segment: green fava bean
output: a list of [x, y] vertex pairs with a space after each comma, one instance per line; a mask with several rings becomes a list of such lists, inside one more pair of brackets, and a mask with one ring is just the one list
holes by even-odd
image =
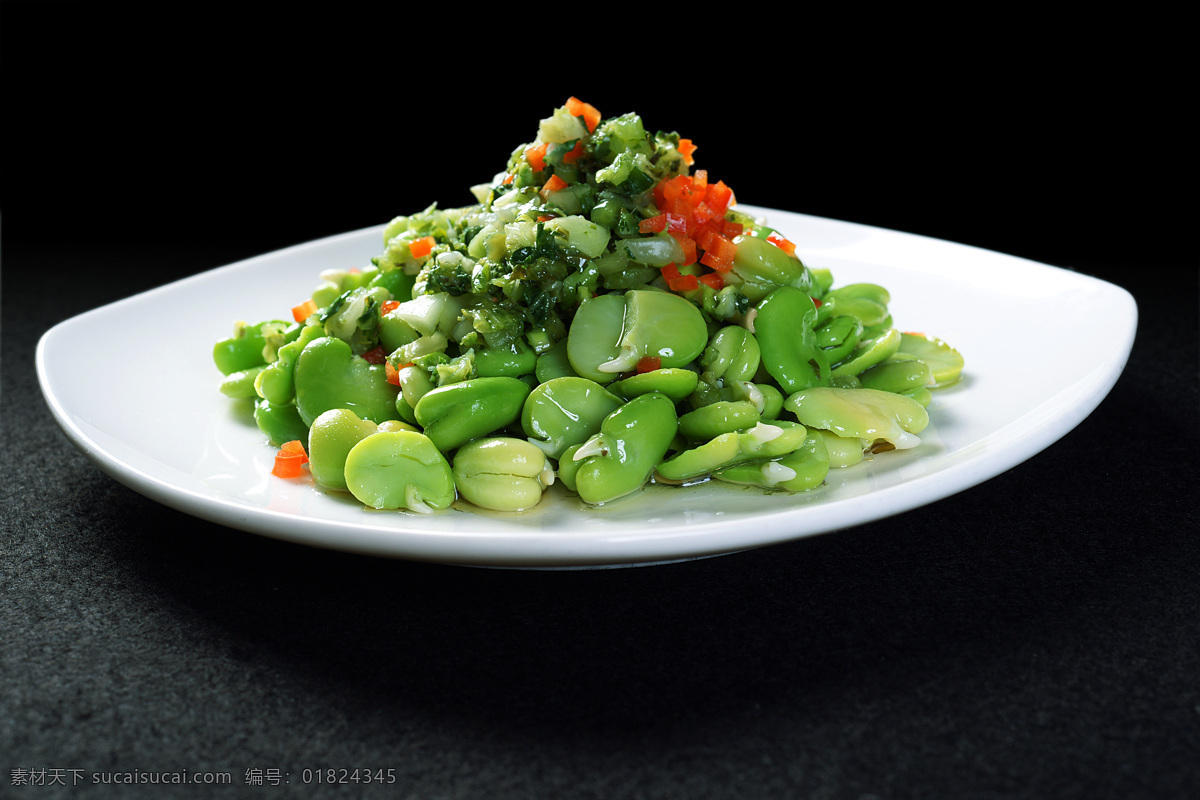
[[821, 322], [839, 315], [850, 315], [859, 319], [865, 327], [879, 325], [888, 318], [888, 304], [890, 300], [890, 293], [883, 287], [873, 283], [850, 284], [828, 292], [823, 298], [819, 317]]
[[317, 339], [326, 337], [323, 328], [318, 325], [304, 327], [295, 340], [278, 349], [276, 360], [262, 371], [256, 379], [255, 388], [259, 396], [276, 405], [282, 405], [291, 402], [295, 395], [294, 369], [296, 360], [306, 346]]
[[644, 356], [659, 358], [661, 367], [672, 368], [684, 367], [703, 352], [708, 340], [707, 326], [699, 309], [689, 301], [675, 294], [656, 290], [635, 290], [622, 295], [610, 294], [589, 299], [579, 307], [568, 334], [568, 359], [577, 374], [603, 384], [613, 381], [621, 373], [633, 370]]
[[229, 373], [220, 383], [219, 388], [223, 395], [232, 399], [258, 398], [255, 386], [255, 382], [258, 375], [266, 367], [262, 365], [235, 372]]
[[575, 461], [573, 457], [582, 445], [573, 445], [564, 450], [558, 462], [556, 472], [557, 480], [572, 492], [578, 492], [575, 478], [581, 465], [581, 461]]
[[527, 441], [505, 437], [491, 437], [472, 441], [459, 448], [455, 454], [452, 469], [459, 494], [468, 501], [483, 508], [501, 511], [523, 511], [534, 507], [540, 502], [544, 491], [554, 480], [554, 472], [549, 467], [542, 450]]
[[800, 447], [781, 457], [763, 461], [746, 462], [721, 469], [712, 474], [718, 480], [732, 483], [757, 486], [762, 488], [798, 492], [809, 491], [821, 485], [827, 476], [830, 465], [829, 457], [822, 436], [812, 431]]
[[803, 446], [807, 437], [806, 429], [801, 425], [787, 421], [776, 424], [760, 423], [747, 430], [721, 434], [703, 445], [682, 452], [659, 465], [656, 473], [667, 481], [681, 482], [697, 478], [734, 464], [749, 460], [761, 460], [781, 456]]
[[426, 435], [444, 452], [448, 452], [472, 439], [492, 433], [518, 421], [521, 417], [523, 405], [530, 391], [529, 385], [518, 378], [500, 377], [485, 377], [472, 379], [436, 388], [423, 395], [414, 408], [417, 423], [422, 426]]
[[750, 428], [759, 423], [761, 416], [754, 404], [746, 401], [719, 401], [690, 411], [678, 419], [678, 430], [686, 438], [693, 441], [706, 441], [726, 433]]
[[539, 383], [544, 383], [558, 377], [577, 376], [568, 358], [567, 340], [563, 339], [537, 357], [535, 369], [535, 376]]
[[753, 303], [757, 303], [779, 287], [791, 287], [803, 293], [813, 287], [813, 276], [799, 259], [790, 255], [765, 239], [743, 234], [733, 240], [737, 247], [731, 272], [741, 280], [737, 288]]
[[932, 393], [927, 387], [919, 387], [901, 393], [906, 396], [910, 397], [918, 402], [924, 407], [928, 408], [932, 401]]
[[832, 377], [840, 379], [858, 376], [866, 370], [889, 359], [898, 352], [902, 337], [900, 331], [891, 328], [876, 338], [862, 341], [850, 357], [833, 368], [831, 372]]
[[898, 449], [909, 449], [921, 444], [918, 435], [928, 424], [928, 413], [920, 403], [906, 396], [872, 389], [846, 389], [830, 387], [815, 387], [787, 397], [784, 404], [804, 426], [830, 431], [840, 436], [865, 440], [871, 442], [882, 439]]
[[837, 364], [853, 352], [862, 335], [863, 327], [861, 320], [854, 316], [846, 314], [834, 317], [819, 325], [815, 332], [817, 345], [825, 351], [828, 364]]
[[414, 408], [421, 398], [432, 389], [436, 388], [436, 384], [428, 369], [414, 365], [408, 365], [398, 370], [397, 376], [401, 389], [402, 396], [409, 407]]
[[656, 478], [670, 483], [680, 483], [702, 477], [723, 466], [734, 462], [740, 454], [737, 432], [730, 432], [718, 436], [699, 446], [685, 450], [658, 465], [656, 469]]
[[521, 415], [522, 427], [530, 442], [552, 458], [558, 459], [568, 446], [582, 443], [599, 431], [604, 420], [622, 404], [623, 400], [596, 382], [584, 378], [568, 376], [551, 380], [534, 388], [525, 399]]
[[516, 340], [509, 347], [480, 349], [475, 351], [475, 365], [478, 377], [518, 377], [535, 372], [538, 356], [523, 340]]
[[450, 465], [432, 441], [423, 434], [405, 430], [377, 432], [362, 439], [353, 445], [346, 457], [345, 476], [347, 487], [356, 499], [368, 506], [379, 509], [394, 509], [405, 508], [422, 514], [449, 507], [456, 497], [455, 483]]
[[758, 371], [760, 363], [760, 347], [754, 335], [741, 326], [730, 325], [722, 328], [714, 334], [700, 359], [700, 365], [705, 375], [717, 380], [732, 381], [751, 381]]
[[926, 363], [913, 359], [898, 360], [893, 358], [869, 368], [858, 376], [862, 387], [903, 394], [926, 386], [931, 381], [931, 370]]
[[903, 333], [898, 352], [912, 355], [930, 366], [933, 382], [933, 388], [940, 388], [954, 384], [960, 380], [964, 362], [963, 357], [953, 348], [940, 339], [916, 333]]
[[817, 318], [817, 309], [811, 298], [798, 288], [784, 287], [774, 291], [760, 303], [754, 321], [756, 337], [760, 346], [763, 366], [785, 392], [789, 394], [815, 386], [829, 385], [830, 371], [826, 354], [817, 344], [814, 328]]
[[308, 437], [308, 426], [303, 422], [295, 405], [291, 403], [276, 405], [264, 399], [255, 400], [254, 419], [260, 431], [266, 435], [270, 443], [277, 447], [291, 441], [306, 441]]
[[681, 402], [695, 391], [699, 378], [698, 374], [692, 370], [683, 368], [664, 368], [633, 375], [609, 385], [612, 392], [628, 400], [652, 392], [659, 392], [667, 396], [675, 402]]
[[765, 383], [755, 383], [751, 381], [735, 381], [719, 389], [719, 400], [748, 402], [754, 405], [763, 419], [773, 419], [777, 417], [782, 408], [783, 395], [772, 385]]
[[[673, 402], [663, 394], [651, 393], [636, 398], [617, 409], [603, 422], [600, 433], [592, 437], [569, 456], [571, 460], [579, 463], [572, 476], [576, 491], [585, 502], [592, 504], [604, 503], [634, 492], [644, 486], [654, 469], [666, 453], [675, 435], [677, 423]], [[560, 461], [560, 477], [564, 466]]]
[[345, 473], [346, 459], [353, 446], [366, 437], [378, 432], [378, 426], [372, 421], [363, 419], [349, 409], [330, 409], [317, 417], [310, 428], [308, 438], [308, 451], [310, 471], [315, 481], [326, 488], [348, 491]]
[[842, 437], [825, 430], [813, 429], [809, 432], [816, 435], [823, 440], [829, 460], [830, 468], [845, 468], [861, 462], [865, 456], [865, 452], [870, 443], [863, 440], [851, 437]]
[[384, 366], [370, 363], [361, 357], [353, 355], [349, 344], [338, 338], [324, 337], [311, 341], [296, 358], [295, 371], [296, 404], [302, 418], [309, 426], [322, 413], [333, 408], [349, 408], [362, 417], [377, 423], [398, 418], [396, 407], [397, 387], [387, 382]]
[[420, 334], [406, 321], [394, 312], [381, 316], [377, 331], [380, 343], [386, 352], [391, 353], [398, 349], [415, 341], [420, 338]]
[[213, 349], [213, 357], [215, 365], [225, 375], [264, 365], [267, 360], [264, 354], [271, 339], [282, 341], [290, 326], [283, 321], [274, 320], [251, 325], [238, 324], [234, 336], [217, 342]]

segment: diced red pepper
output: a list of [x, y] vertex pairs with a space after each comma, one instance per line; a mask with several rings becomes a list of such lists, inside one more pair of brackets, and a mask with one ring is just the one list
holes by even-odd
[[382, 346], [378, 346], [363, 353], [362, 356], [365, 360], [374, 365], [378, 365], [386, 363], [386, 355]]
[[296, 306], [291, 309], [295, 322], [302, 323], [311, 315], [316, 312], [318, 308], [313, 300], [310, 299]]
[[309, 461], [303, 445], [299, 440], [294, 440], [284, 444], [276, 455], [272, 474], [281, 478], [291, 478], [300, 477], [303, 473], [302, 466]]
[[795, 244], [790, 241], [776, 232], [773, 232], [767, 236], [767, 241], [774, 245], [788, 254], [794, 256], [795, 254]]
[[677, 292], [683, 292], [692, 291], [698, 288], [699, 284], [697, 276], [689, 274], [685, 274], [674, 280], [668, 281], [669, 288]]
[[668, 223], [668, 229], [672, 234], [679, 233], [686, 233], [687, 227], [687, 218], [683, 215], [668, 213], [666, 215]]
[[733, 191], [722, 181], [718, 181], [717, 183], [709, 186], [706, 195], [706, 201], [710, 207], [719, 215], [723, 215], [733, 203]]
[[636, 373], [641, 374], [661, 369], [662, 363], [661, 357], [655, 356], [647, 356], [640, 359], [636, 366]]
[[697, 244], [693, 239], [682, 232], [677, 232], [672, 228], [671, 234], [681, 246], [684, 254], [683, 262], [685, 265], [695, 263], [698, 256]]
[[601, 118], [601, 114], [595, 107], [573, 96], [567, 99], [565, 106], [568, 112], [573, 116], [582, 116], [589, 133], [594, 132]]
[[725, 220], [723, 223], [723, 228], [722, 232], [725, 237], [731, 239], [742, 234], [744, 231], [744, 227], [742, 223], [735, 222], [731, 220]]
[[676, 280], [681, 276], [680, 270], [678, 268], [674, 263], [669, 263], [660, 270], [665, 280], [670, 284], [671, 281]]
[[426, 236], [409, 243], [409, 249], [414, 258], [422, 258], [429, 255], [433, 247], [436, 243], [432, 236]]
[[557, 175], [551, 175], [542, 188], [540, 192], [543, 198], [552, 193], [568, 188], [569, 184]]
[[578, 161], [584, 154], [582, 141], [577, 141], [573, 149], [562, 157], [565, 164], [572, 164]]
[[686, 163], [690, 165], [694, 163], [693, 155], [697, 148], [695, 144], [689, 139], [680, 139], [679, 143], [677, 147], [678, 152], [682, 155]]
[[706, 273], [698, 278], [699, 282], [705, 284], [718, 291], [724, 287], [724, 280], [721, 274], [716, 272]]
[[397, 368], [389, 361], [385, 360], [385, 377], [388, 383], [396, 386], [400, 386], [400, 382]]
[[400, 306], [400, 302], [395, 300], [386, 300], [381, 305], [381, 316], [385, 316], [389, 314]]
[[545, 167], [545, 155], [548, 148], [548, 144], [544, 143], [535, 147], [528, 148], [525, 152], [526, 159], [533, 169], [538, 172], [542, 171]]
[[709, 244], [705, 247], [706, 253], [700, 258], [700, 263], [710, 267], [719, 272], [726, 272], [732, 269], [733, 261], [737, 251], [737, 246], [722, 235], [714, 233], [708, 240]]
[[640, 221], [638, 228], [640, 233], [657, 233], [666, 229], [668, 224], [668, 214], [660, 214]]

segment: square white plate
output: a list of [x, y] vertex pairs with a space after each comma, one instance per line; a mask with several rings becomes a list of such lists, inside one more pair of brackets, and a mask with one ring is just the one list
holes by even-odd
[[[323, 269], [361, 267], [382, 250], [382, 226], [330, 237], [225, 266], [77, 316], [54, 327], [38, 342], [37, 365], [41, 386], [54, 416], [73, 443], [116, 480], [165, 505], [231, 527], [304, 544], [391, 557], [493, 566], [580, 567], [659, 562], [733, 552], [854, 526], [928, 504], [997, 476], [1050, 445], [1082, 421], [1109, 392], [1127, 361], [1136, 329], [1137, 307], [1126, 290], [1090, 277], [987, 250], [850, 223], [743, 206], [786, 234], [808, 265], [832, 269], [836, 286], [860, 282], [880, 283], [891, 292], [890, 309], [898, 328], [932, 334], [956, 346], [967, 362], [963, 382], [935, 394], [929, 427], [914, 450], [889, 452], [830, 475], [825, 486], [807, 494], [789, 495], [715, 484], [687, 487], [656, 486], [599, 508], [588, 508], [556, 484], [538, 509], [521, 514], [486, 514], [455, 509], [431, 515], [367, 510], [347, 495], [321, 492], [308, 481], [271, 478], [274, 452], [257, 429], [247, 403], [230, 402], [217, 388], [221, 376], [211, 361], [212, 343], [229, 335], [235, 320], [289, 319], [289, 307], [309, 296]], [[103, 350], [85, 346], [97, 340], [108, 343]]]

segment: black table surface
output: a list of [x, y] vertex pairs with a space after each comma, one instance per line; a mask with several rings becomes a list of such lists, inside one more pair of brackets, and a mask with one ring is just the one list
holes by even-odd
[[[436, 48], [453, 39], [428, 18], [360, 6], [358, 14], [306, 8], [281, 21], [283, 4], [152, 6], [5, 3], [2, 339], [3, 446], [0, 450], [0, 797], [274, 797], [320, 795], [412, 798], [1186, 798], [1200, 796], [1200, 525], [1196, 524], [1199, 415], [1196, 13], [1190, 4], [826, 7], [791, 21], [787, 41], [756, 22], [758, 40], [731, 34], [748, 82], [705, 81], [722, 66], [721, 36], [696, 37], [713, 48], [657, 45], [657, 81], [640, 71], [605, 71], [578, 57], [579, 28], [549, 29], [559, 45], [487, 48], [511, 40], [480, 29], [467, 37], [476, 60]], [[1139, 306], [1138, 334], [1128, 365], [1107, 399], [1055, 445], [986, 483], [886, 521], [719, 558], [614, 571], [497, 571], [349, 555], [262, 538], [184, 515], [149, 500], [105, 475], [71, 444], [52, 420], [34, 374], [34, 346], [49, 327], [86, 310], [256, 253], [376, 223], [437, 198], [443, 205], [466, 203], [465, 188], [500, 169], [514, 145], [532, 138], [533, 123], [571, 94], [681, 130], [702, 147], [697, 163], [754, 204], [902, 229], [1015, 254], [1095, 276], [1129, 289]], [[433, 77], [476, 61], [479, 51], [500, 59], [550, 59], [517, 87], [493, 88], [465, 67], [451, 81]], [[786, 49], [763, 79], [757, 47]], [[1013, 358], [1053, 359], [1055, 346]], [[79, 359], [105, 344], [80, 342]]]

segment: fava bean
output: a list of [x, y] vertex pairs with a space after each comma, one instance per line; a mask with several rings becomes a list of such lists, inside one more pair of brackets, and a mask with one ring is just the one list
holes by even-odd
[[931, 368], [932, 388], [940, 388], [954, 384], [960, 379], [964, 363], [961, 354], [940, 339], [917, 333], [903, 333], [898, 352], [912, 355], [924, 362]]
[[273, 320], [252, 325], [238, 324], [235, 328], [234, 336], [218, 341], [213, 347], [213, 359], [218, 369], [225, 375], [263, 365], [268, 363], [267, 353], [270, 340], [275, 339], [281, 344], [299, 334], [299, 326], [290, 326], [283, 321]]
[[754, 321], [756, 337], [760, 347], [763, 365], [768, 373], [776, 380], [783, 391], [790, 394], [810, 387], [828, 385], [830, 374], [826, 353], [818, 346], [813, 328], [817, 318], [817, 309], [811, 298], [798, 288], [786, 287], [776, 290], [761, 301]]
[[680, 482], [694, 479], [739, 462], [756, 459], [760, 460], [781, 456], [803, 445], [807, 436], [805, 428], [801, 425], [791, 422], [781, 422], [777, 424], [760, 423], [747, 430], [724, 433], [697, 447], [683, 451], [660, 464], [656, 473], [668, 481]]
[[667, 396], [675, 402], [681, 402], [695, 391], [699, 377], [693, 370], [681, 368], [663, 368], [634, 375], [608, 385], [612, 392], [628, 400], [638, 396], [652, 392], [659, 392]]
[[475, 365], [478, 377], [517, 377], [534, 373], [538, 359], [536, 354], [524, 341], [517, 339], [509, 347], [483, 348], [475, 351]]
[[678, 425], [679, 432], [688, 439], [694, 441], [707, 441], [722, 434], [754, 427], [762, 417], [753, 403], [742, 401], [719, 401], [688, 412], [679, 418]]
[[784, 405], [805, 426], [829, 431], [839, 436], [874, 441], [883, 439], [898, 449], [909, 449], [921, 444], [917, 435], [928, 425], [928, 415], [924, 407], [913, 399], [902, 395], [871, 389], [845, 389], [829, 387], [816, 387], [791, 395], [786, 399]]
[[706, 379], [718, 381], [751, 381], [760, 367], [760, 348], [755, 336], [742, 326], [724, 326], [712, 336], [700, 359], [700, 366]]
[[731, 272], [741, 281], [737, 288], [753, 303], [757, 303], [779, 287], [792, 287], [803, 294], [814, 285], [812, 275], [799, 259], [788, 254], [765, 239], [744, 235], [734, 238], [737, 249]]
[[684, 298], [671, 293], [653, 290], [628, 291], [623, 295], [607, 294], [590, 299], [580, 306], [572, 323], [568, 337], [568, 357], [575, 373], [605, 385], [624, 372], [632, 371], [643, 357], [658, 357], [663, 368], [685, 367], [704, 350], [708, 339], [707, 326], [699, 309]]
[[524, 402], [530, 391], [528, 384], [516, 378], [502, 377], [486, 377], [473, 379], [436, 388], [423, 395], [414, 408], [416, 421], [441, 451], [448, 452], [470, 440], [502, 429], [520, 419]]
[[294, 403], [287, 403], [279, 405], [273, 404], [264, 399], [257, 399], [255, 403], [254, 418], [259, 430], [267, 436], [269, 442], [277, 447], [291, 441], [306, 441], [308, 436], [308, 427], [302, 420]]
[[227, 397], [234, 399], [240, 399], [257, 398], [255, 383], [257, 376], [266, 368], [265, 364], [225, 375], [219, 386], [219, 390]]
[[404, 508], [421, 513], [448, 508], [456, 497], [455, 483], [450, 465], [434, 443], [425, 435], [410, 431], [385, 431], [369, 435], [353, 445], [346, 457], [345, 478], [348, 489], [359, 502], [377, 509], [395, 509]]
[[819, 316], [821, 322], [839, 315], [851, 315], [859, 319], [865, 327], [878, 325], [888, 318], [888, 305], [891, 296], [884, 287], [868, 283], [858, 283], [844, 286], [826, 293], [823, 298]]
[[925, 386], [931, 381], [931, 372], [929, 366], [923, 362], [915, 359], [898, 359], [893, 357], [867, 369], [858, 376], [862, 387], [903, 394]]
[[538, 356], [535, 368], [535, 376], [541, 384], [558, 377], [577, 376], [569, 361], [567, 348], [568, 344], [567, 339], [563, 339]]
[[344, 491], [348, 491], [345, 474], [346, 459], [353, 446], [366, 437], [378, 432], [378, 425], [372, 421], [363, 419], [349, 409], [339, 408], [325, 411], [315, 419], [308, 433], [308, 451], [310, 472], [316, 482], [327, 488]]
[[837, 364], [852, 353], [860, 340], [863, 329], [862, 321], [853, 315], [845, 314], [831, 318], [815, 330], [817, 346], [824, 350], [829, 364]]
[[874, 340], [865, 340], [861, 341], [849, 358], [834, 367], [831, 374], [837, 378], [856, 377], [866, 370], [892, 357], [897, 352], [901, 342], [901, 333], [892, 327]]
[[584, 378], [567, 376], [550, 380], [533, 389], [525, 399], [521, 415], [522, 427], [530, 442], [552, 458], [558, 459], [569, 445], [582, 443], [599, 431], [604, 420], [622, 404], [623, 400], [596, 382]]
[[825, 445], [831, 469], [848, 467], [863, 461], [867, 449], [871, 443], [854, 437], [842, 437], [830, 431], [812, 428], [810, 433], [820, 437]]
[[377, 422], [399, 417], [396, 407], [397, 388], [386, 381], [385, 367], [370, 363], [361, 357], [353, 355], [349, 344], [339, 338], [325, 337], [312, 340], [296, 358], [295, 371], [296, 405], [303, 420], [309, 425], [323, 412], [333, 408], [349, 408], [361, 417]]
[[780, 457], [767, 460], [748, 461], [720, 469], [712, 474], [715, 479], [731, 483], [757, 486], [768, 489], [780, 489], [793, 492], [805, 492], [819, 487], [824, 481], [828, 473], [830, 463], [824, 440], [818, 433], [810, 432], [800, 447]]
[[462, 497], [480, 507], [502, 511], [520, 511], [532, 508], [540, 502], [544, 491], [554, 480], [554, 472], [548, 465], [542, 450], [527, 441], [505, 437], [490, 437], [472, 441], [461, 447], [455, 452], [452, 469], [458, 491]]
[[305, 347], [313, 341], [325, 336], [324, 329], [318, 325], [305, 325], [297, 334], [296, 338], [278, 350], [276, 360], [261, 371], [255, 381], [255, 388], [258, 395], [276, 405], [282, 405], [291, 402], [295, 396], [294, 370], [296, 360]]
[[601, 425], [601, 432], [593, 436], [571, 453], [570, 460], [581, 463], [572, 469], [575, 489], [583, 500], [591, 504], [605, 503], [636, 491], [644, 485], [667, 451], [676, 432], [677, 420], [673, 403], [664, 394], [652, 393], [637, 397], [614, 411]]

